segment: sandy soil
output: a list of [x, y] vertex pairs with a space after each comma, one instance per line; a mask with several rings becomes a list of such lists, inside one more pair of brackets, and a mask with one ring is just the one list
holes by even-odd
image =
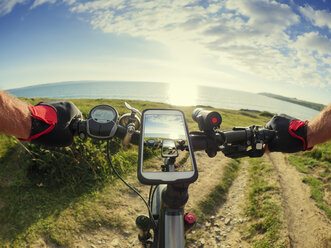
[[[331, 244], [329, 240], [331, 236], [331, 224], [323, 211], [317, 207], [314, 201], [310, 197], [310, 188], [302, 182], [303, 176], [292, 166], [287, 163], [286, 155], [279, 153], [271, 153], [264, 158], [271, 161], [275, 169], [275, 173], [268, 180], [280, 188], [280, 198], [276, 199], [283, 209], [283, 214], [284, 230], [280, 230], [280, 235], [286, 240], [289, 248], [331, 248]], [[244, 210], [245, 195], [247, 180], [247, 171], [244, 163], [239, 176], [235, 180], [229, 191], [227, 202], [218, 210], [217, 214], [205, 222], [200, 228], [205, 235], [195, 243], [188, 247], [237, 247], [244, 248], [252, 246], [243, 239], [243, 232], [244, 228], [242, 228], [247, 220], [244, 215]]]
[[194, 235], [198, 230], [204, 233], [203, 237], [196, 242], [191, 244], [187, 246], [193, 248], [198, 247], [246, 247], [250, 247], [246, 241], [242, 239], [241, 227], [245, 220], [245, 217], [243, 213], [243, 210], [245, 202], [245, 191], [247, 183], [247, 173], [246, 166], [247, 162], [244, 162], [243, 167], [239, 176], [235, 180], [232, 185], [229, 191], [227, 201], [220, 208], [214, 216], [212, 216], [204, 223], [189, 235]]
[[[284, 221], [284, 229], [281, 234], [288, 239], [289, 248], [331, 248], [331, 244], [327, 241], [331, 235], [331, 223], [320, 209], [316, 207], [315, 203], [310, 197], [310, 191], [308, 186], [302, 183], [302, 175], [292, 166], [287, 163], [286, 156], [280, 153], [274, 153], [269, 155], [265, 155], [265, 159], [271, 161], [275, 169], [275, 175], [269, 180], [274, 180], [280, 189], [279, 202], [283, 209]], [[198, 241], [189, 245], [188, 247], [220, 247], [224, 248], [233, 247], [244, 248], [252, 246], [243, 239], [243, 227], [248, 220], [243, 211], [247, 189], [248, 173], [246, 167], [248, 161], [244, 161], [239, 175], [235, 180], [229, 191], [228, 199], [219, 209], [215, 216], [211, 216], [206, 222], [197, 224], [197, 228], [188, 235], [193, 235], [202, 229], [204, 233], [203, 237], [199, 237]], [[141, 200], [123, 186], [118, 192], [118, 205], [122, 208], [110, 209], [113, 215], [120, 216], [127, 227], [125, 231], [116, 230], [101, 226], [100, 228], [92, 233], [81, 233], [77, 237], [74, 247], [78, 248], [89, 247], [87, 248], [119, 247], [140, 247], [137, 238], [137, 231], [135, 227], [135, 219], [138, 215], [147, 213], [146, 209]], [[204, 152], [197, 152], [196, 158], [199, 169], [199, 177], [196, 183], [190, 186], [189, 191], [190, 198], [186, 210], [190, 211], [195, 205], [207, 195], [221, 179], [224, 166], [230, 160], [220, 154], [213, 158], [208, 158]], [[144, 196], [148, 195], [149, 186], [140, 185], [133, 174], [128, 180], [135, 185]]]
[[[75, 243], [75, 247], [79, 248], [88, 247], [92, 248], [96, 247], [98, 248], [115, 247], [140, 247], [136, 237], [138, 233], [135, 224], [135, 219], [138, 215], [142, 214], [146, 215], [147, 213], [146, 208], [140, 199], [130, 192], [123, 186], [123, 190], [120, 191], [119, 204], [123, 206], [121, 209], [114, 209], [114, 212], [112, 213], [123, 217], [124, 221], [127, 225], [126, 234], [102, 227], [96, 233], [84, 233], [80, 235]], [[221, 179], [224, 166], [231, 160], [220, 154], [214, 158], [210, 158], [203, 152], [197, 152], [195, 155], [198, 167], [199, 177], [197, 181], [189, 187], [189, 200], [186, 206], [186, 211], [190, 211], [194, 206], [196, 204], [206, 196]], [[136, 188], [145, 196], [148, 195], [149, 188], [150, 187], [138, 184]], [[137, 185], [136, 178], [132, 177], [132, 178], [128, 180]], [[134, 210], [132, 209], [134, 205]]]
[[310, 190], [308, 186], [302, 183], [302, 175], [292, 166], [288, 165], [286, 158], [282, 153], [270, 153], [269, 157], [278, 173], [282, 196], [282, 203], [289, 234], [290, 243], [290, 247], [299, 248], [330, 248], [331, 244], [327, 242], [331, 235], [331, 223], [327, 218], [323, 211], [316, 206], [314, 201], [310, 197]]

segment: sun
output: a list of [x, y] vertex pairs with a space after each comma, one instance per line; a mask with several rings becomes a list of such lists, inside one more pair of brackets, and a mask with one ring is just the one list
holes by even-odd
[[197, 105], [198, 96], [197, 91], [197, 87], [195, 84], [181, 83], [171, 83], [169, 89], [168, 96], [168, 100], [171, 105], [188, 106], [193, 106]]

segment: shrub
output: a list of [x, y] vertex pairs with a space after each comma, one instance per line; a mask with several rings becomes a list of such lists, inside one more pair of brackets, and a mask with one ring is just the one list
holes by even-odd
[[[82, 186], [87, 185], [95, 185], [96, 183], [105, 181], [113, 178], [114, 175], [108, 164], [106, 153], [106, 142], [102, 141], [88, 139], [84, 141], [76, 139], [71, 147], [59, 148], [47, 148], [34, 144], [28, 143], [27, 147], [30, 152], [26, 154], [27, 172], [28, 177], [33, 184], [42, 184], [45, 186], [59, 187], [67, 185], [78, 185]], [[125, 171], [129, 168], [136, 166], [137, 158], [137, 153], [134, 149], [124, 152], [118, 152], [121, 146], [119, 139], [114, 139], [111, 143], [110, 150], [111, 158], [115, 166], [121, 171]]]
[[259, 116], [270, 117], [271, 119], [274, 115], [274, 114], [267, 111], [261, 111], [263, 112], [259, 113]]

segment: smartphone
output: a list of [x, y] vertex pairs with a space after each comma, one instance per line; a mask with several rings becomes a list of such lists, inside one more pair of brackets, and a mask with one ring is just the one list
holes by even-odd
[[169, 184], [192, 183], [198, 178], [198, 173], [195, 159], [184, 114], [181, 110], [171, 109], [145, 109], [142, 114], [141, 132], [139, 148], [138, 171], [138, 178], [141, 183], [150, 185], [163, 184]]

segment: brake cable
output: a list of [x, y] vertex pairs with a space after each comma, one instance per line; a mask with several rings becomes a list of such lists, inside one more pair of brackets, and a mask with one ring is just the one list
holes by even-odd
[[160, 185], [156, 185], [154, 189], [153, 190], [151, 197], [151, 204], [153, 204], [154, 196], [155, 192], [159, 186]]
[[148, 205], [151, 206], [151, 193], [152, 195], [154, 185], [151, 185], [150, 188], [149, 194]]
[[110, 143], [108, 139], [107, 141], [107, 159], [109, 164], [111, 168], [114, 172], [117, 177], [128, 187], [134, 192], [142, 199], [146, 206], [148, 210], [151, 222], [153, 226], [153, 230], [157, 229], [156, 228], [156, 223], [154, 219], [150, 208], [148, 204], [142, 195], [132, 186], [127, 183], [120, 175], [116, 170], [113, 165], [110, 158], [110, 152], [109, 154], [110, 147]]

